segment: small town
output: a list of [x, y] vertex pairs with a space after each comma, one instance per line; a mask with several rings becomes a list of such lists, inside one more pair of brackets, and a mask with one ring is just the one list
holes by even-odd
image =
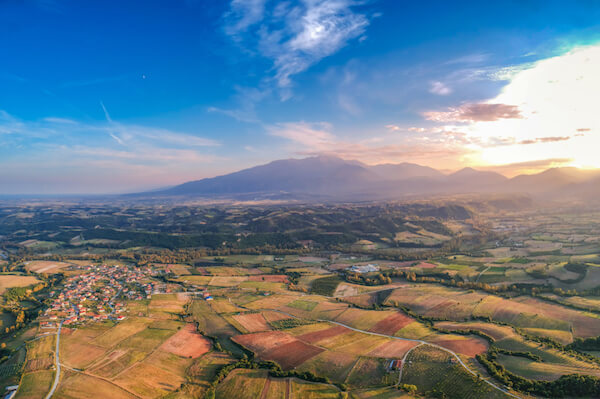
[[170, 292], [165, 284], [151, 278], [164, 272], [148, 266], [144, 267], [133, 267], [118, 265], [89, 265], [81, 267], [82, 274], [66, 278], [64, 282], [64, 288], [61, 292], [51, 291], [49, 296], [54, 299], [40, 318], [40, 327], [45, 328], [53, 328], [61, 321], [66, 325], [81, 323], [88, 321], [110, 320], [119, 321], [124, 320], [126, 308], [125, 300], [136, 300], [149, 299], [152, 294]]

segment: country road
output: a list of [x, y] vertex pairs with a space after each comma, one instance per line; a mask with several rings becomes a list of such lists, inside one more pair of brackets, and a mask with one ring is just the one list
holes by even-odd
[[59, 382], [60, 378], [61, 368], [59, 351], [60, 337], [61, 330], [63, 321], [61, 321], [58, 328], [56, 341], [55, 358], [56, 370], [54, 382], [50, 390], [44, 399], [50, 399], [54, 394]]
[[400, 385], [403, 371], [405, 363], [409, 353], [414, 349], [424, 344], [420, 344], [411, 348], [406, 352], [401, 360], [398, 379], [398, 385]]

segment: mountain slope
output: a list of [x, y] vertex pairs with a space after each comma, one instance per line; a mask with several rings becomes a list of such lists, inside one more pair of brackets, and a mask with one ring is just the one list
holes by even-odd
[[353, 185], [360, 186], [368, 185], [370, 181], [377, 180], [377, 175], [360, 165], [337, 158], [321, 156], [303, 159], [292, 159], [275, 161], [268, 164], [246, 169], [226, 175], [186, 183], [162, 192], [162, 194], [175, 195], [228, 194], [279, 192], [288, 192], [324, 194], [335, 192], [345, 192]]
[[221, 176], [188, 182], [165, 190], [132, 195], [141, 196], [188, 196], [254, 199], [269, 198], [347, 200], [366, 200], [395, 199], [403, 196], [436, 195], [468, 193], [525, 193], [546, 198], [561, 198], [574, 197], [599, 198], [600, 170], [589, 171], [572, 168], [556, 168], [532, 175], [522, 175], [509, 179], [498, 173], [465, 168], [448, 175], [431, 168], [409, 163], [385, 164], [370, 166], [357, 161], [351, 161], [329, 156], [318, 156], [309, 158], [280, 160]]

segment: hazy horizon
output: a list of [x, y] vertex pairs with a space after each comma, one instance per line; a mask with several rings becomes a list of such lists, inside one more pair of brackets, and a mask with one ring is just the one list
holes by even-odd
[[188, 181], [222, 175], [280, 159], [330, 155], [369, 164], [410, 162], [448, 172], [468, 167], [499, 172], [507, 176], [536, 173], [554, 167], [600, 168], [600, 122], [595, 111], [600, 98], [600, 35], [597, 31], [600, 6], [587, 2], [565, 2], [493, 4], [466, 1], [451, 5], [441, 1], [423, 5], [380, 1], [308, 0], [282, 3], [263, 0], [236, 0], [206, 4], [198, 1], [132, 2], [117, 8], [103, 3], [54, 0], [0, 3], [0, 34], [4, 55], [0, 70], [0, 194], [91, 194], [135, 192], [176, 185]]

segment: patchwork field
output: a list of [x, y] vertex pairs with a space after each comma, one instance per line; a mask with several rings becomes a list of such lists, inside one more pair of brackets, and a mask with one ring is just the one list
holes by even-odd
[[530, 329], [531, 333], [537, 335], [552, 335], [548, 331], [558, 332], [553, 336], [563, 342], [568, 343], [572, 341], [572, 336], [579, 337], [588, 337], [600, 335], [600, 318], [586, 313], [531, 297], [518, 297], [511, 299], [507, 299], [485, 293], [469, 292], [438, 286], [416, 284], [406, 288], [394, 290], [386, 300], [386, 304], [394, 306], [406, 306], [416, 312], [429, 317], [449, 319], [455, 321], [466, 321], [473, 317], [490, 318], [497, 321], [509, 323], [518, 327]]
[[[194, 324], [179, 321], [162, 317], [166, 312], [158, 311], [150, 311], [148, 316], [130, 316], [118, 323], [111, 321], [92, 323], [73, 329], [64, 329], [61, 335], [61, 357], [66, 373], [61, 379], [56, 396], [65, 398], [94, 397], [100, 394], [104, 397], [127, 398], [158, 398], [175, 392], [188, 382], [187, 374], [195, 359], [199, 360], [211, 350], [212, 344], [208, 339], [198, 333]], [[158, 308], [164, 305], [169, 312], [183, 312], [184, 304], [188, 302], [188, 297], [176, 294], [155, 295], [148, 303], [148, 308]], [[54, 337], [50, 336], [33, 342], [27, 356], [36, 359], [52, 354]], [[135, 313], [144, 310], [139, 303]], [[89, 385], [97, 386], [97, 390], [90, 391]]]

